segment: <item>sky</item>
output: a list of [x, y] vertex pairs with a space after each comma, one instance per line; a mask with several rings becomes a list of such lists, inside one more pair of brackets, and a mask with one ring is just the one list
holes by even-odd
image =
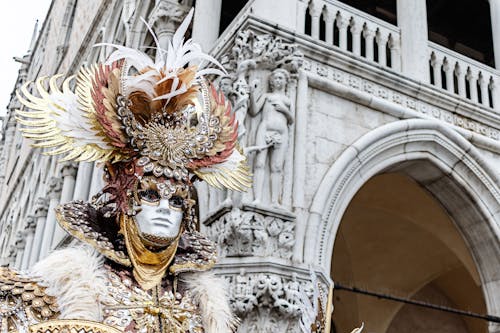
[[0, 5], [0, 71], [2, 78], [0, 81], [0, 116], [4, 116], [10, 99], [18, 73], [20, 67], [20, 63], [14, 61], [13, 57], [21, 57], [25, 55], [29, 47], [35, 24], [37, 19], [39, 20], [38, 29], [41, 28], [51, 2], [51, 0], [17, 0], [13, 1], [3, 1]]

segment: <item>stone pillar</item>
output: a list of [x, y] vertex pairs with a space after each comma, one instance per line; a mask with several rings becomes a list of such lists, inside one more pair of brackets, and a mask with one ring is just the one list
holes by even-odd
[[498, 70], [500, 67], [500, 0], [489, 0], [491, 21], [492, 35], [494, 52], [495, 66]]
[[309, 5], [309, 11], [311, 18], [311, 37], [315, 39], [319, 39], [320, 35], [320, 18], [323, 8], [323, 2], [318, 0], [312, 0]]
[[23, 257], [21, 263], [21, 270], [27, 270], [29, 267], [29, 259], [33, 245], [35, 230], [36, 225], [35, 222], [35, 217], [33, 216], [28, 216], [26, 226], [24, 230], [25, 246]]
[[29, 259], [29, 267], [33, 266], [39, 259], [42, 240], [46, 222], [47, 214], [48, 200], [45, 198], [39, 197], [35, 204], [35, 216], [36, 226], [33, 243], [30, 254]]
[[[68, 162], [63, 164], [61, 170], [61, 174], [63, 178], [63, 183], [61, 193], [60, 203], [64, 204], [71, 201], [73, 197], [75, 186], [75, 179], [77, 171], [78, 165], [72, 162]], [[68, 233], [62, 228], [59, 225], [56, 220], [54, 234], [51, 244], [51, 248], [55, 248], [63, 239]]]
[[430, 82], [428, 66], [428, 33], [426, 7], [426, 0], [397, 0], [397, 21], [401, 31], [401, 68], [403, 73], [415, 80], [427, 83]]
[[101, 167], [97, 167], [94, 163], [93, 167], [92, 174], [88, 196], [88, 200], [90, 201], [94, 195], [95, 195], [102, 189], [104, 185], [104, 181], [103, 178], [104, 172]]
[[15, 263], [14, 265], [16, 269], [21, 269], [22, 258], [23, 258], [25, 246], [26, 244], [21, 231], [19, 231], [16, 237], [15, 248], [16, 246], [16, 256]]
[[222, 4], [222, 0], [206, 0], [202, 1], [197, 1], [195, 8], [192, 32], [192, 37], [195, 42], [199, 43], [204, 51], [207, 52], [211, 50], [219, 35], [219, 29]]
[[165, 50], [167, 49], [168, 42], [172, 37], [178, 26], [185, 17], [189, 9], [178, 4], [178, 2], [169, 0], [155, 0], [155, 6], [152, 11], [149, 18], [149, 23], [152, 27], [159, 41], [160, 47]]
[[56, 177], [51, 177], [49, 184], [49, 193], [48, 191], [49, 204], [46, 223], [43, 234], [43, 237], [40, 252], [40, 258], [45, 257], [49, 252], [53, 237], [56, 225], [56, 220], [55, 209], [59, 203], [59, 200], [61, 192], [62, 183], [61, 179]]
[[87, 200], [89, 196], [90, 182], [92, 176], [92, 172], [93, 164], [88, 162], [79, 162], [78, 170], [73, 193], [73, 200]]

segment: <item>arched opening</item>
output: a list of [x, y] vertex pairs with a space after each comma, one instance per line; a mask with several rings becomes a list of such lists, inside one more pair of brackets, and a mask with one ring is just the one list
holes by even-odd
[[[336, 237], [331, 268], [332, 279], [340, 283], [399, 297], [404, 297], [444, 306], [480, 313], [487, 312], [480, 284], [480, 277], [466, 243], [442, 203], [428, 190], [412, 178], [411, 173], [426, 171], [427, 175], [435, 172], [438, 177], [439, 169], [419, 161], [400, 166], [397, 170], [380, 174], [367, 181], [355, 195], [344, 214]], [[367, 332], [388, 333], [402, 332], [429, 333], [440, 332], [487, 333], [487, 325], [485, 321], [372, 297], [336, 289], [334, 293], [334, 309], [333, 319], [337, 332], [346, 332], [364, 321]]]
[[[342, 265], [342, 260], [353, 262], [348, 253], [333, 262], [334, 252], [342, 248], [342, 236], [338, 236], [348, 209], [365, 185], [380, 175], [397, 173], [414, 183], [414, 190], [420, 187], [449, 218], [444, 225], [454, 226], [465, 244], [467, 252], [474, 261], [466, 260], [467, 256], [456, 251], [454, 243], [444, 242], [443, 237], [450, 234], [432, 229], [428, 233], [443, 243], [441, 249], [449, 255], [445, 258], [463, 264], [449, 269], [460, 269], [450, 276], [456, 280], [465, 270], [476, 286], [480, 284], [487, 315], [500, 315], [500, 305], [498, 301], [500, 256], [499, 229], [497, 222], [500, 217], [500, 193], [498, 173], [484, 157], [482, 153], [466, 139], [448, 126], [432, 120], [409, 119], [386, 124], [366, 134], [350, 146], [339, 156], [323, 178], [311, 204], [304, 246], [304, 258], [312, 258], [310, 262], [330, 273], [335, 269], [332, 265]], [[458, 298], [462, 291], [443, 290], [443, 284], [448, 277], [443, 270], [440, 275], [431, 276], [419, 286], [415, 284], [413, 290], [407, 290], [381, 284], [376, 286], [376, 291], [407, 293], [399, 296], [412, 296], [438, 289], [441, 301], [462, 304]], [[394, 310], [392, 316], [386, 318], [385, 329], [389, 327], [398, 312]], [[355, 312], [349, 314], [354, 320], [365, 321]], [[387, 190], [394, 186], [386, 183], [381, 188]], [[402, 219], [408, 227], [417, 224]], [[373, 236], [383, 233], [384, 229], [377, 229]], [[377, 265], [377, 261], [370, 261], [372, 267]], [[380, 196], [373, 194], [373, 201]], [[419, 242], [418, 251], [423, 250]], [[464, 320], [467, 330], [471, 329]], [[420, 213], [409, 211], [410, 215]], [[464, 310], [470, 309], [468, 303]], [[400, 198], [407, 196], [399, 193]], [[339, 306], [333, 311], [340, 311]], [[423, 210], [420, 204], [417, 209]], [[423, 289], [427, 285], [432, 288]], [[333, 280], [338, 280], [334, 275]]]

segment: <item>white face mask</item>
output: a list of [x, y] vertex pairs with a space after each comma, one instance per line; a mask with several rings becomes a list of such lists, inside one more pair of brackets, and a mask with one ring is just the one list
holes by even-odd
[[171, 205], [168, 199], [160, 199], [158, 205], [154, 205], [142, 204], [140, 212], [136, 214], [136, 219], [139, 231], [143, 234], [159, 237], [172, 238], [177, 236], [179, 232], [183, 217], [183, 212], [181, 208]]

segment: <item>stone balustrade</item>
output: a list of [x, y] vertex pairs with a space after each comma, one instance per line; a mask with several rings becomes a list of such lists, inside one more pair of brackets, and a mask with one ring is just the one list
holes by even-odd
[[298, 31], [308, 34], [315, 39], [320, 39], [331, 45], [335, 45], [344, 51], [350, 52], [356, 56], [364, 58], [381, 66], [400, 71], [400, 50], [399, 46], [400, 36], [399, 28], [340, 2], [332, 0], [312, 0], [309, 2], [305, 1], [300, 9], [299, 17], [303, 16], [299, 24]]
[[495, 94], [495, 87], [499, 79], [497, 70], [429, 41], [430, 83], [435, 86], [472, 102], [488, 108], [497, 108], [499, 102]]

